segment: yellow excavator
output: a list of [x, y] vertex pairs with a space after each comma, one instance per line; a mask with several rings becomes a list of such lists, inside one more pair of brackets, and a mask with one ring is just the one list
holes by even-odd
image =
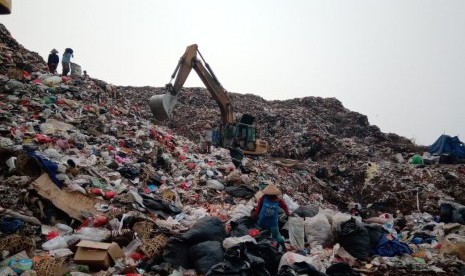
[[12, 5], [11, 0], [0, 0], [0, 14], [9, 14], [11, 13], [11, 9]]
[[[237, 141], [244, 154], [253, 155], [265, 155], [268, 151], [268, 142], [256, 138], [256, 129], [254, 124], [255, 118], [248, 114], [244, 114], [239, 122], [234, 122], [233, 109], [227, 92], [220, 83], [209, 65], [205, 61], [198, 49], [198, 45], [194, 44], [187, 47], [183, 56], [181, 57], [177, 66], [171, 77], [171, 81], [166, 85], [164, 94], [151, 96], [149, 104], [152, 112], [156, 120], [166, 120], [172, 118], [172, 112], [177, 101], [177, 96], [180, 92], [192, 69], [194, 69], [220, 108], [222, 124], [220, 128], [220, 146], [227, 148], [232, 146]], [[197, 57], [197, 53], [200, 56], [201, 60]], [[176, 78], [173, 85], [171, 82]]]

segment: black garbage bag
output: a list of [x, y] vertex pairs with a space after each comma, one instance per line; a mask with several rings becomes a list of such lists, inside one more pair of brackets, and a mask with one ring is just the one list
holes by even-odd
[[232, 263], [228, 261], [225, 261], [214, 266], [204, 275], [209, 276], [218, 276], [222, 275], [227, 276], [246, 276], [253, 275], [251, 271], [250, 265], [246, 262]]
[[440, 206], [440, 222], [449, 223], [453, 221], [453, 211], [454, 209], [452, 205], [448, 203], [442, 203]]
[[315, 205], [311, 204], [310, 204], [303, 206], [299, 206], [293, 213], [293, 215], [297, 215], [297, 216], [305, 218], [306, 217], [314, 217], [319, 211], [319, 207]]
[[150, 211], [157, 212], [162, 212], [162, 214], [160, 215], [166, 216], [172, 216], [181, 213], [181, 210], [172, 204], [167, 201], [160, 198], [155, 198], [145, 194], [140, 194], [140, 195], [143, 199], [143, 203], [145, 207], [147, 207]]
[[244, 224], [239, 224], [236, 222], [232, 221], [230, 224], [231, 228], [230, 233], [229, 233], [231, 237], [241, 237], [249, 234], [249, 228]]
[[312, 265], [305, 262], [297, 262], [290, 266], [284, 266], [282, 267], [277, 275], [280, 276], [293, 276], [298, 275], [317, 276], [328, 276], [325, 274], [320, 272], [313, 266]]
[[225, 253], [223, 262], [218, 264], [214, 266], [207, 272], [206, 276], [222, 275], [233, 276], [247, 276], [251, 275], [258, 276], [270, 276], [271, 274], [266, 270], [265, 265], [265, 260], [262, 258], [248, 253], [247, 248], [245, 244], [239, 244], [239, 245], [229, 248]]
[[346, 263], [337, 263], [332, 265], [326, 269], [326, 274], [329, 276], [360, 276], [361, 274], [355, 271]]
[[262, 241], [256, 244], [254, 243], [246, 243], [247, 251], [250, 255], [259, 256], [266, 261], [264, 265], [266, 269], [271, 275], [275, 275], [278, 271], [279, 263], [283, 254], [283, 253], [279, 252], [278, 248], [272, 245], [270, 241]]
[[249, 234], [249, 229], [253, 228], [255, 226], [255, 222], [251, 217], [247, 216], [239, 219], [235, 221], [231, 221], [230, 224], [231, 228], [230, 233], [229, 233], [231, 237], [241, 237]]
[[364, 224], [365, 228], [367, 229], [370, 242], [370, 251], [374, 250], [378, 245], [380, 238], [384, 235], [388, 233], [388, 231], [384, 229], [381, 225], [377, 224]]
[[140, 171], [138, 168], [131, 166], [127, 165], [117, 171], [124, 177], [128, 179], [133, 180], [139, 176], [140, 175]]
[[281, 267], [278, 274], [275, 275], [279, 276], [297, 276], [298, 274], [293, 270], [291, 266], [285, 265]]
[[219, 219], [215, 217], [205, 217], [199, 220], [198, 220], [196, 224], [190, 229], [185, 233], [184, 233], [182, 237], [187, 244], [191, 245], [199, 243], [206, 241], [215, 241], [222, 242], [226, 237], [225, 224]]
[[338, 235], [338, 241], [345, 250], [353, 256], [361, 260], [365, 260], [369, 257], [370, 253], [370, 238], [368, 234], [368, 231], [361, 222], [359, 222], [352, 217], [351, 219], [341, 224], [340, 229]]
[[253, 228], [255, 225], [256, 221], [250, 216], [246, 216], [236, 220], [235, 223], [240, 224], [242, 224], [248, 227], [249, 228]]
[[241, 185], [239, 186], [235, 186], [227, 187], [225, 190], [227, 194], [233, 197], [249, 199], [253, 197], [255, 195], [256, 191], [257, 190], [252, 189], [252, 188], [245, 185]]
[[202, 274], [206, 274], [210, 269], [210, 268], [224, 260], [224, 254], [221, 242], [215, 241], [206, 241], [201, 243], [191, 246], [188, 252], [189, 262], [193, 264], [196, 271]]
[[465, 207], [460, 207], [453, 210], [453, 222], [458, 223], [464, 225], [465, 225]]
[[182, 238], [176, 237], [170, 237], [167, 245], [163, 251], [163, 260], [168, 263], [174, 266], [181, 266], [185, 268], [190, 268], [189, 263], [188, 254], [189, 246]]

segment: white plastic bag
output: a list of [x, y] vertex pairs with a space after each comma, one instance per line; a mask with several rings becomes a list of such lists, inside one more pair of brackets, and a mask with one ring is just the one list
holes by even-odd
[[224, 186], [220, 181], [213, 179], [208, 179], [206, 183], [206, 187], [211, 189], [218, 190], [224, 190]]
[[111, 236], [111, 232], [109, 230], [100, 228], [88, 227], [83, 227], [74, 235], [78, 237], [82, 240], [96, 241], [99, 242], [107, 239]]
[[45, 250], [49, 251], [52, 250], [63, 249], [68, 248], [68, 244], [65, 238], [61, 237], [62, 236], [58, 236], [42, 244], [42, 248]]
[[58, 76], [52, 76], [43, 80], [43, 83], [48, 86], [50, 87], [59, 85], [62, 81], [62, 78]]
[[254, 206], [252, 205], [238, 204], [230, 213], [231, 221], [236, 221], [244, 217], [250, 216]]
[[296, 253], [290, 252], [286, 252], [282, 257], [279, 263], [278, 272], [281, 268], [281, 267], [286, 265], [291, 267], [294, 263], [299, 262], [305, 262], [315, 267], [318, 271], [323, 272], [325, 272], [325, 268], [321, 261], [311, 256], [304, 256]]
[[284, 201], [288, 207], [290, 213], [293, 213], [299, 206], [300, 205], [291, 198], [291, 197], [284, 193], [283, 198]]
[[245, 235], [247, 236], [237, 237], [232, 237], [226, 238], [223, 242], [223, 248], [228, 249], [237, 245], [238, 244], [248, 242], [252, 242], [256, 244], [257, 243], [255, 239], [249, 235]]
[[137, 248], [142, 245], [142, 241], [141, 240], [137, 238], [130, 242], [127, 246], [122, 249], [125, 256], [127, 257], [136, 252]]
[[67, 233], [67, 234], [71, 234], [74, 230], [69, 226], [65, 224], [59, 223], [58, 223], [54, 226], [58, 229]]
[[295, 247], [295, 248], [299, 250], [303, 250], [305, 247], [305, 243], [304, 239], [305, 235], [304, 230], [304, 218], [298, 217], [290, 217], [288, 221], [289, 235], [291, 245]]
[[307, 238], [307, 241], [310, 245], [312, 247], [319, 245], [323, 246], [328, 245], [332, 242], [333, 236], [331, 226], [326, 216], [319, 212], [317, 215], [311, 218], [305, 218], [305, 234]]
[[74, 254], [70, 249], [66, 248], [61, 248], [63, 249], [59, 249], [51, 250], [49, 254], [55, 258], [60, 258], [73, 255]]
[[70, 71], [71, 76], [80, 76], [82, 75], [82, 71], [81, 66], [75, 63], [71, 62], [70, 61], [70, 65], [71, 73]]

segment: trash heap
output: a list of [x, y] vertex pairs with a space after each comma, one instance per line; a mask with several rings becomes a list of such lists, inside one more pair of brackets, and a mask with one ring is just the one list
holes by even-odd
[[[172, 121], [164, 123], [152, 122], [146, 101], [152, 94], [164, 92], [162, 88], [115, 87], [103, 81], [87, 77], [64, 77], [48, 74], [43, 60], [17, 43], [0, 24], [1, 67], [0, 71], [0, 219], [1, 275], [366, 275], [455, 275], [463, 268], [465, 243], [463, 214], [465, 169], [463, 165], [426, 164], [430, 156], [414, 156], [424, 151], [398, 135], [381, 133], [376, 126], [370, 126], [365, 116], [346, 110], [336, 99], [309, 98], [268, 102], [254, 95], [230, 94], [237, 114], [252, 110], [259, 121], [260, 135], [270, 143], [272, 149], [270, 157], [245, 158], [241, 170], [235, 167], [226, 149], [214, 148], [211, 154], [201, 154], [198, 137], [203, 124], [218, 124], [219, 110], [204, 88], [187, 88], [183, 90]], [[276, 244], [267, 231], [260, 231], [251, 217], [251, 213], [264, 188], [271, 183], [278, 185], [292, 213], [291, 217], [280, 216], [280, 226], [286, 240], [285, 249]]]

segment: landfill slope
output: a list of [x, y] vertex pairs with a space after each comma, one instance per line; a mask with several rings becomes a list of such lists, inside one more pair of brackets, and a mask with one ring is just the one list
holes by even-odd
[[[228, 150], [215, 147], [210, 155], [201, 152], [202, 129], [206, 123], [216, 126], [220, 121], [219, 107], [205, 88], [183, 88], [171, 121], [155, 122], [147, 104], [151, 95], [164, 93], [162, 87], [115, 86], [93, 77], [76, 76], [66, 77], [49, 74], [43, 58], [20, 45], [4, 26], [0, 24], [0, 209], [0, 215], [20, 213], [25, 224], [14, 236], [1, 232], [2, 250], [27, 250], [30, 258], [33, 250], [42, 248], [48, 234], [40, 235], [40, 229], [64, 221], [79, 235], [86, 236], [76, 230], [89, 223], [93, 232], [105, 235], [109, 229], [114, 230], [106, 241], [113, 241], [123, 247], [133, 241], [135, 232], [144, 239], [138, 248], [158, 262], [160, 252], [148, 252], [155, 237], [160, 244], [166, 243], [166, 238], [193, 227], [196, 221], [206, 216], [218, 217], [224, 222], [249, 216], [259, 190], [274, 182], [292, 203], [303, 205], [310, 203], [326, 210], [336, 210], [347, 213], [354, 204], [360, 204], [366, 217], [388, 214], [405, 215], [410, 233], [433, 225], [438, 236], [444, 237], [444, 225], [433, 221], [439, 213], [439, 201], [447, 201], [465, 204], [465, 167], [459, 164], [411, 164], [410, 159], [416, 154], [421, 155], [427, 150], [398, 135], [382, 133], [377, 126], [370, 125], [366, 116], [347, 109], [335, 98], [308, 97], [283, 101], [268, 101], [251, 94], [229, 93], [236, 118], [245, 113], [255, 116], [260, 137], [270, 144], [269, 156], [245, 157], [242, 170], [234, 168]], [[350, 264], [360, 271], [375, 275], [413, 274], [436, 275], [434, 271], [442, 271], [452, 276], [463, 263], [456, 255], [444, 255], [436, 244], [420, 246], [410, 244], [419, 260], [410, 255], [395, 259], [373, 258], [369, 263], [357, 262]], [[331, 249], [315, 249], [326, 267], [332, 262]], [[105, 217], [104, 223], [84, 217], [89, 214], [93, 217]], [[463, 226], [454, 226], [457, 233], [465, 233]], [[11, 69], [19, 67], [22, 74], [18, 75]], [[123, 217], [130, 217], [125, 223]]]
[[[336, 98], [307, 97], [282, 101], [267, 101], [258, 96], [250, 94], [241, 94], [230, 92], [235, 118], [239, 119], [242, 114], [248, 113], [256, 117], [259, 136], [270, 143], [270, 157], [292, 158], [304, 161], [306, 169], [313, 175], [319, 171], [327, 172], [323, 178], [328, 199], [333, 204], [343, 207], [349, 200], [369, 204], [379, 201], [389, 210], [394, 211], [400, 202], [408, 212], [417, 209], [416, 203], [410, 199], [416, 195], [417, 187], [420, 192], [420, 204], [428, 211], [435, 211], [437, 199], [444, 196], [453, 198], [461, 204], [465, 204], [465, 195], [464, 180], [454, 167], [444, 166], [435, 166], [424, 169], [418, 169], [406, 163], [413, 154], [422, 154], [427, 148], [417, 146], [407, 139], [395, 134], [381, 132], [377, 126], [370, 125], [366, 116], [346, 109]], [[148, 100], [152, 95], [163, 93], [163, 87], [149, 87], [113, 86], [101, 80], [91, 78], [91, 80], [66, 89], [82, 92], [78, 97], [94, 94], [101, 99], [101, 104], [126, 112], [130, 111], [139, 117], [167, 127], [178, 135], [183, 136], [196, 143], [200, 141], [202, 127], [207, 123], [214, 125], [220, 123], [220, 114], [218, 106], [205, 88], [183, 88], [179, 96], [178, 103], [174, 111], [172, 120], [163, 122], [154, 121], [147, 104]], [[1, 48], [2, 46], [0, 73], [5, 75], [9, 66], [16, 64], [29, 64], [34, 71], [45, 73], [47, 68], [44, 60], [36, 53], [26, 49], [14, 39], [4, 26], [0, 24]], [[376, 184], [366, 182], [366, 173], [369, 162], [379, 162], [381, 169], [376, 172]], [[93, 128], [105, 128], [101, 123], [84, 120], [81, 125], [88, 128], [93, 122]], [[396, 161], [395, 154], [401, 154], [406, 162], [400, 164]], [[300, 185], [312, 187], [307, 182]], [[89, 99], [81, 97], [84, 101]]]

